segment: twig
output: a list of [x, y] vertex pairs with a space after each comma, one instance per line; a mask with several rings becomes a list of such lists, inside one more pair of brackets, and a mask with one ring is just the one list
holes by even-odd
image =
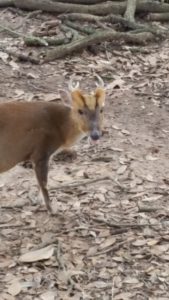
[[85, 226], [80, 226], [78, 227], [67, 229], [63, 231], [59, 232], [59, 235], [68, 233], [80, 230], [91, 230], [91, 229]]
[[128, 230], [128, 228], [117, 228], [113, 230], [111, 230], [111, 235], [119, 235], [127, 232]]
[[17, 30], [21, 28], [22, 26], [23, 28], [23, 26], [29, 18], [31, 18], [37, 15], [43, 11], [39, 10], [35, 10], [37, 11], [33, 11], [27, 14], [25, 18], [23, 18], [23, 19], [19, 25], [15, 26], [14, 30]]
[[0, 23], [0, 28], [2, 28], [2, 30], [7, 31], [11, 36], [15, 38], [16, 37], [22, 37], [26, 45], [37, 46], [48, 46], [48, 42], [44, 39], [31, 35], [26, 36], [23, 34], [13, 30], [8, 27], [4, 26], [1, 24]]
[[73, 184], [70, 184], [62, 185], [52, 189], [53, 191], [66, 188], [77, 188], [77, 187], [86, 185], [95, 183], [101, 181], [109, 180], [114, 182], [117, 186], [124, 190], [126, 188], [124, 187], [117, 181], [109, 176], [105, 176], [103, 177], [98, 178], [85, 181], [81, 181]]
[[81, 24], [79, 25], [80, 24], [75, 24], [75, 23], [68, 20], [64, 22], [65, 25], [77, 31], [79, 31], [86, 34], [93, 34], [95, 31], [95, 29], [91, 27], [88, 26], [88, 27], [81, 26]]
[[132, 229], [137, 228], [143, 228], [147, 226], [152, 227], [161, 225], [165, 225], [165, 222], [161, 222], [154, 224], [147, 223], [141, 224], [125, 223], [120, 223], [112, 222], [110, 219], [110, 221], [103, 219], [99, 218], [101, 219], [94, 218], [90, 216], [90, 218], [94, 221], [105, 224], [110, 227], [121, 228], [134, 228]]
[[21, 224], [0, 224], [0, 228], [4, 228], [2, 229], [9, 228], [13, 228], [22, 227], [25, 225]]
[[141, 212], [152, 212], [162, 209], [160, 207], [156, 207], [146, 206], [140, 205], [142, 206], [138, 205], [138, 211]]
[[114, 252], [118, 250], [119, 250], [119, 249], [122, 245], [126, 243], [126, 240], [125, 240], [121, 242], [119, 242], [119, 243], [107, 248], [107, 249], [96, 253], [88, 256], [86, 257], [92, 257], [101, 255], [106, 254], [109, 252], [115, 251]]
[[1, 24], [0, 23], [0, 27], [3, 31], [7, 31], [12, 37], [24, 37], [24, 35], [13, 30]]

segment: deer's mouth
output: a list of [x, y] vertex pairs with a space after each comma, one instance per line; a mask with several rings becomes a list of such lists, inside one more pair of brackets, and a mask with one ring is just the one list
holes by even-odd
[[88, 139], [89, 144], [92, 145], [98, 145], [100, 141], [100, 138], [96, 140], [94, 138], [93, 140], [91, 136], [89, 136]]

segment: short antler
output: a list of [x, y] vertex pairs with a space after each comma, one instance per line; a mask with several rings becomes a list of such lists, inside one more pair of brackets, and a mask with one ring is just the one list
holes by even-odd
[[75, 82], [77, 83], [73, 82], [73, 78], [75, 77], [71, 77], [68, 85], [69, 90], [72, 91], [79, 88], [79, 82]]
[[97, 74], [95, 74], [96, 78], [97, 76], [98, 82], [96, 82], [96, 86], [99, 87], [103, 88], [104, 86], [104, 82], [102, 78]]

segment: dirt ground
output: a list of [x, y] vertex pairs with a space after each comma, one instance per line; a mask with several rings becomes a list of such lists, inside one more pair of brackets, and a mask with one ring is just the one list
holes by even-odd
[[[92, 299], [103, 300], [169, 300], [169, 207], [168, 203], [169, 193], [169, 116], [169, 43], [166, 41], [161, 44], [151, 45], [141, 48], [125, 46], [113, 46], [96, 57], [85, 51], [73, 57], [43, 65], [32, 65], [28, 63], [19, 63], [0, 51], [0, 101], [18, 100], [33, 101], [59, 101], [59, 88], [66, 88], [69, 79], [74, 73], [84, 89], [94, 89], [94, 80], [93, 73], [97, 72], [104, 80], [107, 87], [107, 100], [105, 112], [105, 133], [97, 148], [92, 147], [84, 140], [75, 147], [78, 156], [73, 159], [66, 157], [55, 157], [51, 162], [49, 176], [49, 187], [53, 208], [58, 214], [51, 218], [43, 208], [37, 209], [35, 202], [38, 190], [33, 170], [20, 165], [8, 172], [0, 175], [0, 300], [28, 300], [84, 300]], [[1, 31], [0, 40], [2, 44], [19, 46], [24, 49], [24, 45]], [[13, 24], [22, 21], [22, 16], [6, 11], [3, 15], [3, 19]], [[26, 23], [28, 30], [40, 23], [40, 20], [30, 21]]]

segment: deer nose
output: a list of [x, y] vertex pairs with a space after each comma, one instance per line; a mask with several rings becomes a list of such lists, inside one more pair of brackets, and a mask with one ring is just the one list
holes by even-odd
[[92, 131], [90, 135], [91, 139], [95, 141], [99, 140], [101, 135], [99, 131], [97, 130], [93, 130], [95, 131]]

